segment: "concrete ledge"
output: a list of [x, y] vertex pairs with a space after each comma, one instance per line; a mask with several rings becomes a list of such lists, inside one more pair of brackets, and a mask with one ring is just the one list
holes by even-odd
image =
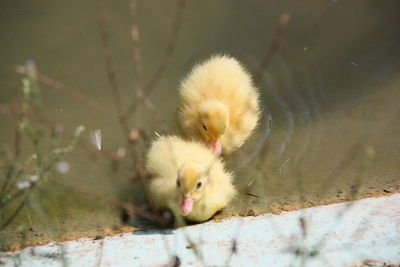
[[[102, 240], [81, 239], [62, 243], [61, 246], [65, 253], [65, 261], [72, 266], [95, 266], [99, 263], [103, 266], [163, 266], [174, 263], [176, 255], [183, 266], [279, 266], [298, 265], [304, 262], [306, 266], [356, 266], [365, 260], [375, 260], [389, 264], [400, 264], [400, 193], [385, 197], [365, 199], [352, 202], [328, 205], [274, 215], [268, 214], [255, 217], [232, 218], [219, 222], [211, 222], [168, 231], [138, 232], [109, 237]], [[18, 256], [19, 266], [61, 266], [61, 247], [55, 244], [49, 244], [32, 248], [27, 248], [19, 252], [2, 254], [1, 260], [7, 265], [16, 263], [10, 256]]]

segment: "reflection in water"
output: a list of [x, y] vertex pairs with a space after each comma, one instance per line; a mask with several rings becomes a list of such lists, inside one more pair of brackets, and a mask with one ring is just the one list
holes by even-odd
[[241, 148], [234, 152], [234, 156], [229, 158], [231, 162], [229, 164], [235, 167], [233, 168], [237, 171], [248, 164], [255, 157], [256, 157], [259, 152], [262, 148], [271, 132], [272, 128], [272, 116], [265, 111], [266, 107], [261, 107], [261, 118], [257, 129], [249, 141], [241, 146]]
[[295, 122], [293, 116], [293, 114], [290, 108], [284, 100], [280, 97], [278, 88], [276, 83], [271, 75], [266, 75], [266, 79], [268, 83], [267, 88], [270, 88], [273, 93], [272, 99], [276, 102], [280, 109], [276, 110], [279, 112], [279, 110], [283, 113], [285, 118], [284, 118], [287, 122], [287, 126], [285, 131], [283, 140], [279, 146], [277, 151], [276, 154], [279, 158], [285, 150], [286, 147], [289, 143], [291, 139], [295, 126]]
[[[303, 193], [307, 200], [326, 199], [351, 191], [363, 168], [362, 192], [399, 189], [400, 131], [398, 101], [400, 78], [399, 46], [400, 42], [399, 19], [400, 1], [312, 1], [307, 4], [288, 1], [249, 1], [243, 2], [221, 1], [188, 1], [184, 9], [177, 13], [177, 3], [154, 1], [139, 1], [138, 10], [145, 84], [149, 84], [165, 54], [172, 54], [158, 83], [153, 83], [150, 96], [155, 108], [165, 122], [166, 128], [154, 120], [152, 111], [141, 110], [142, 124], [148, 139], [155, 138], [153, 132], [178, 133], [175, 121], [178, 83], [194, 64], [216, 53], [228, 53], [242, 61], [255, 73], [275, 31], [276, 21], [283, 12], [290, 12], [292, 20], [288, 26], [282, 46], [262, 75], [258, 88], [262, 90], [263, 118], [253, 137], [239, 151], [228, 158], [229, 166], [235, 173], [237, 183], [242, 192], [259, 196], [258, 200], [250, 197], [246, 203], [265, 211], [272, 202], [282, 204], [300, 200]], [[95, 5], [91, 2], [79, 3], [44, 1], [39, 6], [28, 1], [4, 0], [0, 5], [0, 39], [2, 54], [0, 89], [0, 104], [9, 104], [19, 90], [21, 77], [14, 73], [14, 67], [33, 57], [40, 71], [91, 96], [103, 110], [114, 110], [106, 76]], [[86, 231], [119, 225], [119, 209], [105, 197], [123, 198], [139, 205], [145, 203], [139, 180], [132, 181], [131, 159], [117, 152], [126, 144], [114, 114], [104, 114], [59, 91], [50, 90], [48, 86], [43, 86], [45, 115], [71, 129], [83, 123], [88, 129], [102, 129], [102, 153], [94, 153], [84, 145], [67, 159], [71, 169], [62, 176], [90, 190], [91, 194], [83, 194], [64, 186], [58, 179], [50, 180], [48, 186], [39, 190], [40, 202], [50, 215], [52, 223], [58, 232]], [[123, 1], [108, 1], [107, 6], [110, 16], [109, 25], [110, 44], [114, 54], [123, 107], [127, 108], [134, 98], [133, 82], [135, 78], [131, 54], [129, 2]], [[1, 115], [0, 144], [11, 145], [14, 126], [10, 116]], [[46, 233], [46, 228], [37, 214], [31, 216], [36, 233]], [[365, 149], [377, 155], [371, 164], [364, 166]], [[178, 33], [173, 30], [175, 17], [183, 17]], [[236, 212], [241, 209], [241, 198], [228, 211]], [[8, 237], [15, 237], [16, 227], [9, 228]], [[136, 125], [138, 118], [128, 118], [130, 126]], [[20, 215], [17, 222], [26, 223], [26, 216]], [[173, 46], [170, 40], [177, 40]]]

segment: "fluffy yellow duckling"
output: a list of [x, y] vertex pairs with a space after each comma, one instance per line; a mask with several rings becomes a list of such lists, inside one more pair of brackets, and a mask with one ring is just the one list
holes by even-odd
[[214, 152], [218, 154], [222, 153], [227, 154], [231, 152], [242, 145], [256, 127], [260, 114], [258, 95], [257, 89], [253, 84], [251, 77], [241, 64], [235, 58], [224, 55], [216, 55], [204, 62], [195, 66], [188, 76], [182, 81], [179, 91], [180, 92], [181, 102], [179, 109], [179, 120], [183, 130], [187, 136], [198, 138], [211, 145]]
[[193, 141], [187, 141], [175, 136], [160, 137], [152, 143], [146, 158], [146, 169], [154, 176], [147, 181], [147, 193], [150, 203], [155, 209], [162, 210], [173, 208], [178, 208], [181, 214], [189, 221], [198, 222], [206, 221], [222, 208], [229, 204], [236, 193], [236, 191], [232, 183], [232, 175], [228, 172], [224, 170], [224, 166], [221, 160], [215, 156], [211, 150], [201, 143]]

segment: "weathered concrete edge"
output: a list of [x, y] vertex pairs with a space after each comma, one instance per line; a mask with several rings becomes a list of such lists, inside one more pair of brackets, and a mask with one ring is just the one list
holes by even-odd
[[[365, 199], [344, 203], [340, 203], [283, 213], [279, 215], [266, 214], [254, 217], [231, 218], [218, 222], [211, 222], [168, 231], [139, 232], [123, 234], [119, 236], [107, 237], [102, 240], [82, 239], [62, 243], [62, 248], [65, 252], [65, 261], [74, 266], [93, 266], [99, 263], [103, 266], [160, 266], [172, 262], [177, 255], [183, 266], [196, 266], [207, 265], [222, 266], [228, 263], [232, 266], [280, 266], [295, 265], [305, 260], [308, 266], [353, 266], [364, 260], [376, 260], [388, 263], [400, 263], [400, 194], [394, 194], [389, 196]], [[57, 257], [62, 253], [59, 245], [52, 243], [27, 249], [17, 252], [4, 254], [8, 256], [18, 256], [19, 266], [61, 266], [62, 262]], [[2, 256], [2, 260], [8, 265], [14, 264], [13, 259]], [[234, 245], [236, 252], [232, 253]], [[194, 249], [191, 243], [196, 244]]]

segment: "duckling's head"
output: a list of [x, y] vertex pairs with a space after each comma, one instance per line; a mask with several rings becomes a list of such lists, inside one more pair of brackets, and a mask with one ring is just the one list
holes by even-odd
[[228, 109], [226, 105], [220, 101], [216, 100], [211, 100], [203, 102], [199, 107], [198, 114], [198, 124], [197, 126], [203, 137], [205, 141], [211, 145], [213, 151], [218, 154], [221, 154], [222, 150], [221, 143], [220, 139], [229, 125], [229, 114]]
[[185, 216], [189, 214], [192, 211], [194, 203], [200, 199], [205, 195], [207, 189], [208, 183], [208, 178], [206, 174], [206, 170], [205, 166], [199, 163], [186, 163], [180, 168], [178, 172], [177, 185], [177, 189], [180, 194], [179, 200], [180, 202], [179, 207], [181, 213]]

